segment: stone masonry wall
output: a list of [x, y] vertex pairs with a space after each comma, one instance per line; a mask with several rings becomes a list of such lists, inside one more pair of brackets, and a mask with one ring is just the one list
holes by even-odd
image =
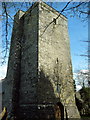
[[[60, 101], [63, 103], [64, 107], [68, 108], [68, 113], [68, 117], [73, 118], [78, 118], [79, 116], [79, 114], [75, 104], [75, 99], [73, 83], [72, 70], [71, 60], [70, 51], [69, 41], [68, 30], [67, 19], [62, 15], [57, 19], [55, 20], [59, 13], [54, 10], [50, 7], [43, 3], [42, 3], [40, 4], [39, 5], [39, 49], [38, 54], [39, 58], [38, 59], [40, 76], [38, 84], [38, 101], [44, 103], [48, 103], [48, 104], [52, 103], [56, 104], [55, 103]], [[74, 112], [74, 114], [70, 112], [73, 108], [74, 110], [75, 108], [76, 114]], [[69, 105], [70, 109], [68, 107]]]
[[12, 36], [10, 53], [8, 65], [8, 69], [6, 78], [3, 82], [3, 106], [7, 106], [9, 112], [15, 113], [19, 113], [20, 119], [24, 119], [28, 120], [32, 118], [42, 118], [42, 120], [45, 116], [47, 118], [51, 116], [51, 118], [54, 118], [54, 105], [58, 104], [56, 103], [60, 101], [63, 105], [67, 112], [68, 118], [80, 118], [77, 108], [75, 104], [75, 99], [73, 82], [72, 71], [72, 70], [69, 41], [68, 30], [67, 20], [65, 16], [61, 15], [58, 19], [54, 19], [60, 14], [58, 12], [46, 4], [42, 2], [40, 3], [35, 3], [29, 10], [25, 12], [19, 11], [15, 16], [14, 26]]
[[21, 60], [21, 75], [20, 92], [20, 104], [23, 104], [28, 103], [33, 101], [34, 103], [36, 100], [36, 91], [37, 77], [37, 73], [38, 57], [38, 52], [37, 54], [38, 50], [38, 8], [36, 5], [35, 7], [27, 11], [27, 14], [24, 15], [24, 29], [22, 41], [22, 45]]
[[8, 64], [7, 74], [5, 79], [2, 84], [3, 100], [3, 107], [7, 107], [9, 113], [10, 112], [14, 109], [13, 108], [17, 109], [14, 107], [18, 106], [14, 104], [17, 102], [18, 104], [18, 94], [17, 90], [18, 91], [20, 76], [20, 55], [21, 43], [20, 45], [22, 30], [22, 26], [20, 26], [22, 23], [20, 18], [21, 18], [24, 13], [21, 11], [19, 11], [15, 16], [14, 21], [15, 21], [14, 23], [12, 36], [11, 41], [10, 52]]
[[28, 112], [29, 115], [26, 115], [25, 118], [32, 116], [31, 117], [31, 118], [36, 116], [35, 113], [36, 115], [37, 105], [37, 90], [38, 74], [38, 5], [36, 4], [34, 4], [34, 6], [28, 10], [24, 16], [24, 22], [23, 27], [24, 29], [22, 38], [22, 42], [21, 59], [21, 75], [20, 88], [19, 92], [20, 91], [19, 101], [20, 109], [20, 116], [24, 116], [24, 114]]

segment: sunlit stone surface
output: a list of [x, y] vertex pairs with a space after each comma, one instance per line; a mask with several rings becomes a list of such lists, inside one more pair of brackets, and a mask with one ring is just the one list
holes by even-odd
[[[55, 118], [56, 114], [56, 110], [55, 106], [58, 102], [63, 104], [61, 105], [64, 107], [59, 110], [63, 109], [64, 113], [64, 118], [68, 117], [69, 118], [78, 118], [80, 117], [75, 102], [75, 98], [72, 73], [72, 68], [70, 52], [69, 40], [68, 31], [67, 19], [66, 17], [62, 15], [57, 19], [56, 18], [59, 14], [58, 12], [46, 4], [41, 2], [42, 3], [36, 3], [25, 13], [21, 11], [20, 11], [15, 15], [15, 19], [14, 24], [12, 36], [10, 53], [8, 65], [8, 69], [6, 78], [3, 82], [3, 106], [7, 107], [8, 111], [9, 112], [18, 116], [22, 119], [30, 120], [32, 118], [45, 119], [43, 118], [48, 119]], [[19, 111], [18, 113], [16, 112]]]

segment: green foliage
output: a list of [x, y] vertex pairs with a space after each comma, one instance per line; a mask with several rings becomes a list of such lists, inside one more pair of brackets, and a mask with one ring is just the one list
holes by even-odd
[[81, 97], [87, 104], [88, 102], [90, 106], [90, 101], [89, 103], [90, 97], [90, 87], [83, 87], [80, 91]]
[[90, 87], [85, 87], [87, 88], [83, 87], [79, 92], [80, 92], [82, 100], [84, 101], [83, 106], [82, 106], [85, 111], [85, 113], [83, 114], [90, 116]]

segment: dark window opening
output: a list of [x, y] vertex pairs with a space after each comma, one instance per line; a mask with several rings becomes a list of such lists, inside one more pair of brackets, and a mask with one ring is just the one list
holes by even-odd
[[53, 20], [54, 24], [56, 24], [56, 19], [54, 17]]

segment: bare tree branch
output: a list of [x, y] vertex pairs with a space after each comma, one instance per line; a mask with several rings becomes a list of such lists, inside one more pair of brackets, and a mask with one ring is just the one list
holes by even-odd
[[90, 15], [90, 13], [88, 12], [78, 10], [80, 11], [78, 12], [82, 12], [81, 13]]
[[71, 1], [67, 2], [66, 6], [62, 9], [60, 13], [56, 18], [57, 20], [61, 15], [61, 14], [68, 6], [71, 2], [73, 0], [69, 0]]
[[65, 10], [63, 11], [65, 11], [77, 8], [81, 6], [81, 5], [85, 3], [83, 2], [82, 2], [77, 5], [73, 7], [69, 8]]
[[53, 19], [54, 20], [50, 22], [45, 28], [41, 36], [42, 36], [47, 29], [54, 21], [60, 17], [62, 12], [65, 10], [72, 0], [71, 0], [68, 2], [67, 3], [63, 9], [62, 9], [60, 13], [57, 17]]
[[[2, 5], [3, 3], [3, 10], [4, 10], [2, 15], [4, 16], [5, 20], [5, 25], [4, 23], [5, 27], [5, 34], [4, 35], [6, 39], [5, 41], [7, 45], [5, 46], [7, 50], [8, 46], [8, 29], [10, 25], [11, 27], [10, 23], [12, 19], [12, 21], [14, 21], [13, 16], [12, 18], [11, 13], [7, 12], [9, 11], [12, 12], [10, 11], [13, 6], [14, 11], [17, 12], [17, 10], [23, 9], [24, 7], [24, 11], [26, 9], [27, 10], [31, 5], [31, 3], [29, 2], [25, 3], [25, 2], [20, 3], [16, 3], [12, 2], [13, 3], [7, 3], [3, 2]], [[65, 13], [71, 12], [71, 15], [73, 11], [73, 16], [77, 15], [77, 13], [80, 18], [82, 14], [86, 14], [86, 15], [90, 14], [90, 12], [85, 11], [86, 9], [83, 11], [83, 8], [84, 7], [85, 9], [85, 5], [83, 4], [87, 4], [84, 2], [77, 2], [79, 3], [71, 2], [74, 0], [70, 0], [70, 1], [66, 3], [66, 4], [59, 13], [56, 18], [54, 18], [51, 22], [46, 25], [48, 26], [45, 26], [45, 27], [41, 36], [42, 36], [50, 25], [55, 22], [55, 20], [59, 18], [60, 16], [61, 18], [61, 14], [65, 12], [67, 12]], [[82, 5], [83, 5], [83, 7], [82, 8], [82, 9], [80, 9]], [[19, 23], [17, 21], [14, 22]], [[11, 20], [8, 19], [10, 18]], [[52, 4], [51, 5], [52, 7]], [[7, 51], [6, 52], [7, 54]]]
[[5, 59], [7, 55], [8, 45], [8, 37], [7, 39], [8, 35], [8, 15], [6, 7], [6, 5], [7, 4], [3, 3], [4, 10], [6, 18], [5, 24], [6, 24], [5, 30], [6, 32], [5, 42], [6, 42], [5, 48], [6, 52], [5, 50], [4, 60]]

